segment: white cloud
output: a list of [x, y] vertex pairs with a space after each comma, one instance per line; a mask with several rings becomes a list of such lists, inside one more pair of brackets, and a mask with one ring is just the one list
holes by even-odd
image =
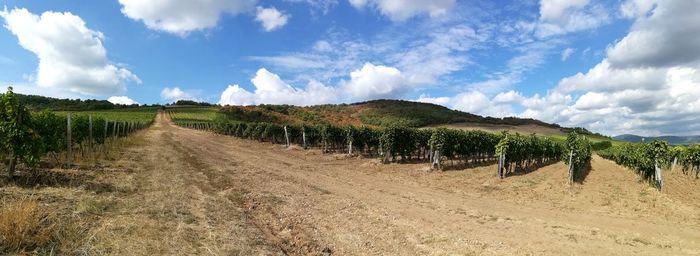
[[250, 80], [255, 87], [255, 92], [250, 92], [237, 85], [230, 85], [222, 93], [219, 104], [226, 105], [276, 104], [288, 104], [305, 106], [336, 102], [336, 92], [334, 88], [328, 87], [317, 81], [313, 80], [309, 81], [306, 88], [296, 88], [286, 83], [276, 74], [270, 72], [266, 69], [262, 68], [257, 71], [255, 77]]
[[561, 54], [561, 61], [566, 61], [575, 51], [575, 49], [571, 48], [567, 48], [563, 50]]
[[629, 18], [634, 18], [642, 16], [647, 15], [649, 11], [653, 9], [656, 1], [654, 0], [630, 0], [623, 3], [620, 7], [620, 11], [623, 16]]
[[664, 83], [665, 70], [654, 68], [639, 68], [617, 69], [612, 67], [607, 59], [606, 59], [592, 68], [586, 73], [581, 73], [562, 79], [558, 85], [557, 90], [565, 92], [582, 91], [614, 91], [627, 89], [642, 88], [650, 89], [659, 88]]
[[260, 22], [265, 30], [269, 32], [282, 27], [286, 24], [290, 16], [282, 13], [275, 8], [274, 7], [268, 8], [257, 7], [256, 20]]
[[330, 9], [338, 4], [338, 0], [286, 0], [284, 1], [295, 3], [299, 3], [303, 2], [308, 4], [308, 5], [312, 7], [312, 14], [315, 14], [314, 11], [319, 10], [324, 14], [327, 14]]
[[698, 62], [700, 55], [698, 48], [700, 44], [700, 19], [700, 2], [693, 0], [681, 1], [660, 1], [656, 3], [644, 1], [627, 1], [623, 6], [623, 13], [632, 11], [625, 11], [625, 7], [630, 5], [643, 6], [635, 9], [634, 13], [644, 13], [651, 12], [651, 15], [642, 15], [636, 14], [636, 19], [630, 32], [622, 39], [607, 50], [608, 59], [612, 66], [624, 68], [629, 67], [670, 67]]
[[148, 28], [184, 36], [193, 31], [208, 29], [216, 26], [221, 16], [225, 13], [233, 15], [252, 10], [258, 0], [150, 0], [146, 1], [142, 0], [118, 0], [122, 7], [121, 12], [131, 19], [144, 22]]
[[369, 40], [358, 39], [342, 33], [330, 35], [322, 40], [315, 42], [307, 51], [290, 53], [274, 56], [254, 56], [249, 58], [289, 71], [302, 72], [306, 75], [324, 81], [341, 79], [349, 73], [368, 62], [378, 62], [372, 60], [381, 60], [385, 65], [399, 69], [407, 81], [413, 86], [426, 86], [439, 84], [441, 78], [446, 75], [462, 69], [471, 63], [466, 53], [486, 41], [488, 37], [484, 31], [477, 31], [467, 24], [439, 24], [424, 25], [414, 29], [421, 32], [408, 34], [403, 30], [383, 32], [376, 38]]
[[540, 18], [544, 20], [558, 20], [567, 19], [566, 17], [571, 10], [577, 10], [581, 9], [587, 5], [591, 0], [540, 0]]
[[106, 100], [114, 104], [127, 105], [140, 104], [126, 96], [113, 96], [111, 97], [110, 97]]
[[416, 101], [418, 102], [429, 103], [440, 105], [446, 105], [450, 102], [451, 98], [449, 97], [430, 97], [430, 96], [422, 93]]
[[414, 16], [426, 14], [433, 16], [445, 15], [454, 5], [456, 1], [454, 0], [433, 0], [429, 1], [419, 0], [349, 0], [350, 4], [359, 9], [369, 6], [378, 10], [382, 14], [388, 17], [393, 21], [404, 21]]
[[160, 95], [163, 100], [173, 101], [184, 100], [197, 100], [192, 93], [184, 91], [177, 87], [171, 88], [167, 87], [162, 90]]
[[499, 92], [505, 90], [522, 81], [523, 77], [529, 72], [537, 68], [545, 62], [546, 58], [550, 53], [560, 42], [557, 40], [551, 40], [547, 42], [535, 42], [526, 44], [515, 48], [520, 54], [509, 59], [506, 64], [507, 69], [504, 71], [497, 71], [487, 75], [488, 79], [467, 84], [465, 87], [469, 89], [491, 94], [495, 92]]
[[451, 104], [454, 109], [481, 115], [498, 117], [509, 116], [513, 115], [512, 111], [508, 105], [502, 104], [496, 104], [486, 95], [478, 91], [471, 91], [456, 95], [452, 101]]
[[606, 23], [610, 20], [607, 10], [602, 6], [590, 3], [590, 0], [540, 0], [540, 17], [537, 26], [537, 35], [540, 37], [546, 37], [595, 28]]
[[513, 90], [510, 90], [510, 91], [497, 94], [493, 99], [494, 102], [499, 103], [520, 103], [525, 99], [520, 92], [517, 92]]
[[415, 101], [442, 105], [454, 109], [466, 112], [485, 116], [500, 117], [513, 116], [514, 114], [513, 110], [510, 104], [502, 104], [503, 96], [499, 96], [492, 98], [481, 92], [474, 90], [458, 94], [453, 97], [434, 97], [434, 98], [424, 95], [422, 95]]
[[364, 100], [382, 98], [393, 98], [404, 93], [408, 92], [408, 85], [400, 70], [390, 67], [380, 65], [376, 66], [370, 63], [365, 63], [361, 69], [350, 72], [351, 80], [344, 83], [342, 86], [343, 91], [353, 99], [358, 100]]
[[634, 24], [627, 35], [608, 48], [606, 58], [585, 73], [579, 73], [561, 80], [558, 85], [545, 96], [526, 97], [521, 104], [525, 109], [519, 116], [531, 117], [568, 126], [583, 126], [593, 130], [613, 135], [628, 133], [647, 135], [676, 134], [681, 135], [694, 135], [700, 128], [700, 56], [695, 49], [699, 43], [694, 35], [700, 33], [700, 19], [693, 14], [700, 12], [700, 6], [689, 1], [657, 1], [629, 0], [622, 4], [621, 12], [625, 17], [634, 18]]
[[64, 91], [83, 96], [90, 96], [120, 94], [126, 91], [126, 83], [132, 81], [140, 84], [139, 78], [128, 70], [111, 64], [107, 57], [107, 52], [101, 43], [104, 37], [101, 32], [89, 29], [81, 18], [70, 13], [45, 12], [39, 16], [31, 13], [26, 9], [15, 9], [0, 11], [0, 15], [5, 21], [5, 27], [17, 37], [21, 46], [35, 54], [39, 60], [36, 77], [36, 84], [41, 88], [52, 88], [48, 91]]
[[315, 51], [322, 52], [329, 52], [333, 50], [333, 48], [331, 44], [328, 41], [324, 40], [320, 40], [315, 43], [313, 48]]
[[254, 94], [247, 91], [236, 84], [237, 85], [229, 85], [222, 93], [220, 99], [219, 104], [224, 105], [252, 105], [256, 104], [256, 100]]

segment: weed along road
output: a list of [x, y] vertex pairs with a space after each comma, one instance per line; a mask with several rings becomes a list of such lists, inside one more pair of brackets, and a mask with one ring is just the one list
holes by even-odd
[[596, 156], [586, 183], [571, 188], [567, 185], [566, 166], [561, 163], [550, 165], [529, 174], [500, 180], [493, 176], [493, 166], [446, 172], [430, 172], [425, 164], [381, 164], [378, 160], [323, 154], [319, 151], [262, 143], [177, 127], [164, 114], [159, 114], [153, 127], [137, 135], [134, 143], [114, 165], [130, 170], [126, 185], [134, 191], [118, 199], [113, 211], [102, 220], [96, 238], [111, 241], [103, 245], [116, 254], [129, 253], [244, 255], [508, 255], [700, 255], [700, 232], [697, 200], [686, 200], [685, 195], [697, 196], [697, 190], [679, 191], [677, 198], [656, 193], [646, 185], [636, 182], [632, 173]]

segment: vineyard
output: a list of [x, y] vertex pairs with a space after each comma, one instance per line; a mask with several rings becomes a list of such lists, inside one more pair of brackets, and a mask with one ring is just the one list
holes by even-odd
[[369, 157], [381, 157], [383, 163], [396, 162], [429, 162], [432, 169], [446, 169], [478, 164], [499, 162], [497, 176], [504, 178], [508, 175], [516, 172], [536, 168], [562, 160], [573, 163], [569, 174], [572, 179], [591, 159], [591, 146], [587, 139], [572, 132], [566, 142], [535, 135], [525, 136], [505, 132], [500, 134], [481, 131], [470, 131], [442, 128], [421, 129], [395, 124], [384, 127], [355, 126], [349, 125], [343, 127], [327, 124], [313, 125], [297, 124], [287, 125], [264, 122], [249, 122], [229, 119], [223, 116], [214, 116], [210, 119], [197, 118], [197, 113], [173, 110], [168, 113], [175, 124], [183, 127], [204, 130], [210, 130], [217, 133], [242, 138], [278, 144], [296, 144], [304, 148], [319, 148], [325, 153], [345, 153], [349, 155], [361, 155]]
[[627, 167], [633, 170], [643, 179], [656, 186], [657, 190], [661, 190], [663, 185], [662, 170], [667, 169], [674, 170], [678, 164], [682, 167], [682, 172], [687, 175], [694, 173], [696, 179], [699, 178], [700, 168], [700, 145], [680, 146], [671, 146], [666, 141], [655, 140], [649, 143], [628, 143], [618, 146], [614, 146], [608, 149], [600, 151], [598, 154], [602, 157], [613, 161], [620, 165]]
[[[254, 113], [237, 120], [213, 107], [166, 106], [163, 112], [155, 107], [77, 112], [30, 112], [12, 100], [11, 92], [2, 99], [3, 132], [18, 128], [17, 137], [3, 135], [7, 145], [24, 145], [13, 152], [17, 163], [24, 163], [14, 178], [0, 179], [0, 195], [4, 196], [0, 216], [33, 216], [44, 221], [35, 244], [25, 243], [3, 248], [9, 229], [0, 229], [0, 253], [69, 254], [76, 251], [90, 254], [104, 252], [131, 255], [147, 251], [152, 254], [208, 254], [211, 247], [214, 254], [269, 254], [265, 248], [299, 256], [329, 251], [340, 256], [366, 253], [368, 242], [381, 254], [409, 255], [436, 252], [464, 252], [464, 240], [476, 241], [473, 254], [565, 254], [573, 248], [595, 255], [617, 252], [653, 251], [656, 255], [681, 254], [688, 248], [700, 251], [697, 245], [698, 199], [697, 181], [686, 176], [698, 171], [699, 146], [675, 147], [659, 142], [640, 144], [609, 143], [573, 131], [565, 137], [505, 132], [498, 133], [437, 127], [419, 128], [393, 123], [386, 126], [285, 122], [257, 122]], [[635, 173], [593, 154], [614, 156], [629, 166], [640, 165], [680, 170], [667, 173], [665, 193], [654, 193], [646, 182], [637, 182]], [[153, 122], [153, 126], [127, 140], [118, 139]], [[53, 158], [71, 168], [54, 168], [48, 161], [30, 162]], [[50, 232], [51, 240], [40, 240], [42, 232]], [[414, 236], [418, 236], [399, 249], [395, 246]], [[35, 166], [46, 169], [41, 172], [24, 171]], [[632, 149], [640, 158], [629, 158]], [[342, 239], [353, 235], [355, 240]], [[148, 246], [168, 244], [157, 248]]]
[[[36, 166], [41, 158], [45, 156], [51, 156], [58, 163], [60, 154], [64, 154], [64, 163], [70, 167], [76, 152], [82, 157], [95, 153], [95, 148], [117, 138], [124, 137], [134, 132], [149, 126], [155, 114], [154, 110], [149, 112], [143, 110], [137, 111], [130, 110], [127, 114], [113, 111], [79, 113], [57, 113], [46, 111], [31, 113], [20, 103], [10, 87], [0, 100], [0, 138], [2, 145], [0, 152], [7, 165], [8, 176], [13, 176], [17, 163], [23, 163], [32, 168]], [[145, 115], [149, 115], [150, 119], [146, 120]]]

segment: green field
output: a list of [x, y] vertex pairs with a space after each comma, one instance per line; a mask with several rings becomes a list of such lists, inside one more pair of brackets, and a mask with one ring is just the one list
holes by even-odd
[[60, 115], [64, 116], [68, 113], [71, 113], [73, 115], [91, 115], [94, 117], [101, 117], [106, 119], [110, 121], [129, 122], [149, 122], [153, 120], [157, 112], [158, 107], [140, 107], [138, 108], [117, 109], [105, 110], [83, 111], [60, 111], [54, 112]]
[[210, 107], [188, 106], [170, 106], [165, 109], [173, 120], [173, 121], [190, 122], [209, 122], [214, 120], [222, 114], [219, 111], [219, 107]]

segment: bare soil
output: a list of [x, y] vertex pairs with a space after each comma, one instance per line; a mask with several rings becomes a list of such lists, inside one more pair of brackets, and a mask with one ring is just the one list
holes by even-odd
[[[104, 184], [108, 189], [88, 185], [53, 187], [39, 189], [10, 185], [0, 187], [0, 195], [16, 198], [21, 194], [30, 194], [39, 199], [49, 197], [75, 204], [90, 200], [106, 205], [94, 214], [86, 234], [90, 237], [71, 249], [96, 254], [141, 255], [161, 254], [172, 255], [210, 254], [215, 255], [700, 255], [700, 182], [677, 171], [666, 171], [666, 188], [661, 194], [639, 179], [633, 172], [594, 156], [591, 170], [582, 182], [571, 186], [567, 185], [566, 166], [556, 163], [531, 172], [498, 179], [493, 165], [443, 172], [428, 171], [428, 164], [381, 164], [378, 160], [321, 153], [320, 151], [262, 143], [176, 127], [161, 114], [153, 127], [136, 135], [115, 160], [106, 161], [101, 171], [92, 172], [91, 184]], [[68, 212], [83, 214], [79, 207], [70, 206]]]

